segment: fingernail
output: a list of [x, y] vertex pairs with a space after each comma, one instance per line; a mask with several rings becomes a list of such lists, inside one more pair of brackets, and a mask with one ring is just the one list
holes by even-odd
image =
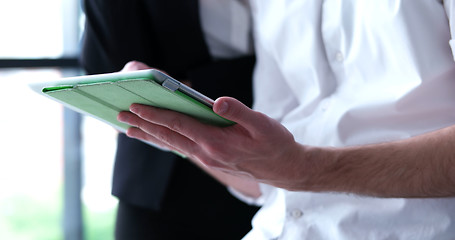
[[227, 112], [229, 107], [227, 102], [222, 102], [221, 106], [219, 106], [218, 110], [217, 108], [217, 113], [221, 115]]

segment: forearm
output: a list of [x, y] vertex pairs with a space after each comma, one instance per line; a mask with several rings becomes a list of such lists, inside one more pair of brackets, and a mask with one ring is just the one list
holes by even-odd
[[320, 158], [322, 164], [314, 171], [310, 171], [311, 177], [306, 178], [305, 185], [314, 191], [327, 191], [348, 192], [383, 197], [438, 197], [455, 196], [455, 125], [437, 131], [403, 140], [394, 142], [327, 150], [313, 149]]

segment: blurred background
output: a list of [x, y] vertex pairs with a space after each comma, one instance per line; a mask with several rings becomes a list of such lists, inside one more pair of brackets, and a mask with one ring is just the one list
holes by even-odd
[[3, 129], [0, 134], [0, 239], [28, 240], [87, 239], [113, 239], [114, 214], [117, 203], [110, 193], [111, 175], [115, 150], [116, 132], [110, 127], [89, 117], [83, 117], [42, 96], [30, 91], [28, 83], [50, 80], [84, 74], [78, 66], [79, 42], [83, 31], [84, 19], [79, 0], [0, 0], [0, 106], [1, 112], [0, 125]]

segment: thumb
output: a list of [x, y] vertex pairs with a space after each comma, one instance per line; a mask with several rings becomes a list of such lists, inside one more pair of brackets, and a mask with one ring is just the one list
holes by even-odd
[[256, 128], [261, 121], [262, 123], [264, 115], [251, 109], [236, 99], [229, 97], [220, 97], [214, 102], [213, 109], [215, 113], [227, 119], [235, 122], [247, 128]]

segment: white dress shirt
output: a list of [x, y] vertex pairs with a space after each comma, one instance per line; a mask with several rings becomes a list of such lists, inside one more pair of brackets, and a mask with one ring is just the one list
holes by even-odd
[[214, 59], [225, 58], [233, 58], [247, 55], [251, 55], [253, 51], [251, 23], [251, 14], [247, 2], [240, 0], [224, 0], [220, 1], [208, 0], [199, 0], [199, 10], [202, 30], [210, 53]]
[[[455, 124], [455, 64], [449, 42], [451, 38], [450, 29], [455, 27], [455, 9], [454, 0], [356, 0], [251, 0], [253, 17], [257, 66], [254, 79], [255, 101], [254, 108], [282, 122], [294, 135], [296, 140], [302, 144], [337, 147], [404, 139]], [[266, 190], [265, 203], [253, 220], [253, 230], [244, 238], [250, 240], [270, 239], [345, 240], [376, 240], [394, 239], [424, 240], [433, 239], [442, 240], [455, 239], [455, 198], [427, 199], [384, 199], [336, 193], [291, 192], [262, 185], [261, 189]]]

